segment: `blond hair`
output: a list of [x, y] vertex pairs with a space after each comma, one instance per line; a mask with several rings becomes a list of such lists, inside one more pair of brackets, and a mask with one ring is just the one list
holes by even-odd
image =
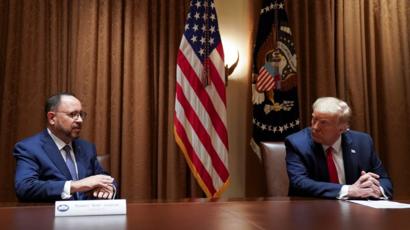
[[337, 98], [333, 97], [322, 97], [320, 98], [319, 98], [314, 102], [312, 107], [314, 111], [322, 113], [333, 114], [338, 115], [339, 120], [348, 124], [352, 113], [350, 108], [346, 102]]

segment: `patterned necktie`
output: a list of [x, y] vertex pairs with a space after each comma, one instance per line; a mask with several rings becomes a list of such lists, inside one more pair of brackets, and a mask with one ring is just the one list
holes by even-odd
[[78, 180], [78, 176], [75, 167], [75, 165], [70, 153], [71, 147], [68, 145], [67, 145], [63, 147], [63, 149], [66, 153], [66, 164], [69, 170], [73, 180]]
[[334, 183], [339, 183], [338, 175], [335, 164], [333, 158], [332, 147], [330, 147], [326, 150], [327, 160], [327, 164], [329, 176], [329, 182]]

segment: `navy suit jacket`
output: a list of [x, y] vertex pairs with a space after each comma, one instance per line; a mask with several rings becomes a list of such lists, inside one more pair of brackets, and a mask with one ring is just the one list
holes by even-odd
[[[52, 202], [56, 200], [61, 200], [61, 195], [63, 191], [65, 182], [73, 179], [58, 148], [46, 130], [17, 143], [14, 148], [13, 154], [16, 160], [15, 189], [17, 197], [22, 201], [38, 201], [43, 202], [45, 201]], [[76, 139], [72, 143], [77, 165], [79, 179], [99, 174], [107, 174], [97, 160], [95, 145], [80, 139]], [[79, 199], [86, 199], [91, 198], [85, 193], [77, 193]]]
[[[322, 145], [313, 141], [310, 128], [306, 128], [298, 132], [287, 137], [285, 141], [286, 149], [286, 161], [289, 180], [289, 195], [294, 196], [310, 196], [328, 198], [335, 198], [339, 195], [342, 185], [329, 182], [328, 172], [325, 154]], [[380, 177], [380, 184], [383, 188], [386, 195], [391, 198], [393, 193], [392, 184], [380, 160], [374, 150], [372, 139], [368, 134], [356, 131], [348, 130], [342, 134], [342, 139], [341, 143], [342, 147], [346, 184], [351, 185], [360, 177], [361, 171], [377, 173]]]

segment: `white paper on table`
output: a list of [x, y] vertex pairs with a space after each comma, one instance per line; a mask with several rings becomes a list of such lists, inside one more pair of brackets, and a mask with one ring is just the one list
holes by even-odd
[[384, 200], [347, 200], [350, 202], [366, 206], [374, 208], [383, 209], [399, 209], [410, 208], [410, 204], [396, 202]]

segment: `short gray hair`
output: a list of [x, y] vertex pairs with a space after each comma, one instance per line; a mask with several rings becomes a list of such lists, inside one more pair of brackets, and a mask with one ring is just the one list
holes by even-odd
[[323, 113], [334, 114], [338, 115], [339, 119], [344, 122], [348, 123], [350, 119], [352, 113], [350, 108], [346, 102], [337, 98], [333, 97], [322, 97], [320, 98], [319, 98], [314, 102], [312, 107], [314, 111]]

